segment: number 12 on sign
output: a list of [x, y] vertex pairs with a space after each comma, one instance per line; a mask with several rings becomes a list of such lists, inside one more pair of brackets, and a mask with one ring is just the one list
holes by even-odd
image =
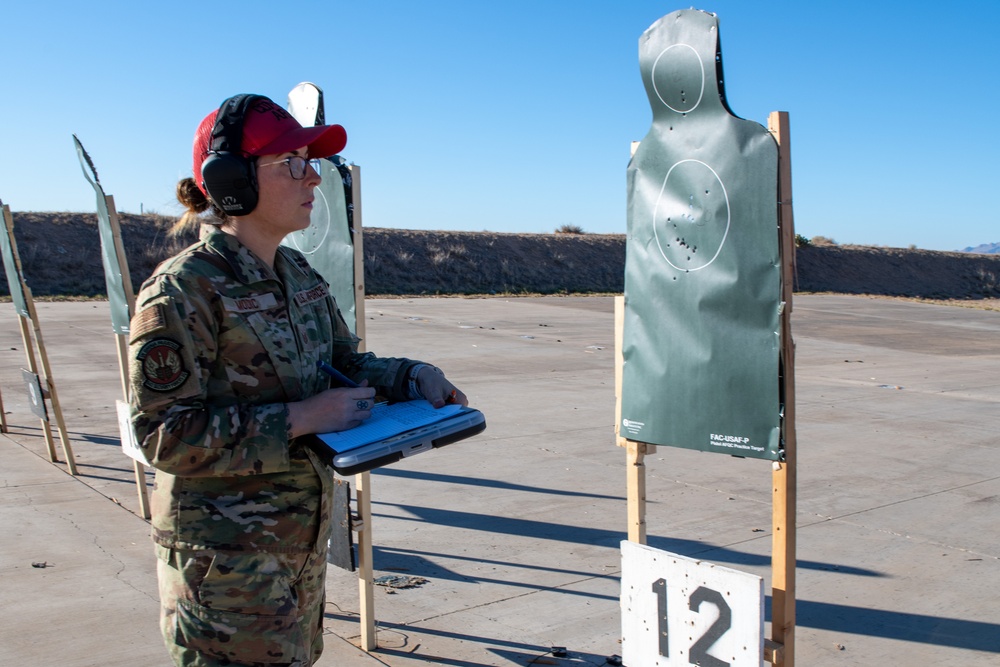
[[711, 667], [760, 667], [763, 663], [763, 580], [759, 577], [630, 542], [624, 541], [622, 545], [622, 571], [621, 594], [623, 648], [623, 664], [627, 667], [678, 667], [692, 665]]

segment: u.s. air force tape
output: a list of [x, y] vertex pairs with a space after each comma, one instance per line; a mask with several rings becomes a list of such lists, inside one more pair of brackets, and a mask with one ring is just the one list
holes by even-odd
[[139, 351], [136, 358], [140, 362], [145, 386], [154, 391], [164, 392], [173, 390], [183, 384], [190, 374], [184, 366], [183, 358], [179, 352], [181, 345], [172, 339], [164, 338], [158, 338], [145, 343]]

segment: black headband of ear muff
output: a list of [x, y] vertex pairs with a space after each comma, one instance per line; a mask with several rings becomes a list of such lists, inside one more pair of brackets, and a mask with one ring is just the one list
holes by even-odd
[[224, 152], [236, 154], [240, 154], [244, 122], [247, 112], [253, 104], [260, 100], [266, 100], [267, 98], [259, 95], [247, 94], [240, 94], [229, 98], [222, 103], [216, 117], [216, 121], [212, 131], [211, 152]]
[[217, 113], [211, 136], [209, 154], [203, 162], [201, 168], [202, 185], [215, 206], [227, 215], [236, 217], [247, 215], [255, 209], [258, 201], [258, 188], [254, 158], [243, 156], [241, 148], [244, 124], [247, 113], [254, 103], [268, 98], [259, 95], [242, 94], [226, 99]]

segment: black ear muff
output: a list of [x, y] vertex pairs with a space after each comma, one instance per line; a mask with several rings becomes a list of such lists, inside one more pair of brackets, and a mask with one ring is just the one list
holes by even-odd
[[258, 190], [255, 159], [243, 156], [240, 149], [246, 112], [255, 102], [267, 98], [257, 95], [242, 94], [227, 99], [220, 107], [212, 133], [212, 140], [208, 157], [203, 163], [201, 169], [202, 183], [213, 203], [228, 216], [243, 216], [252, 212], [258, 203]]

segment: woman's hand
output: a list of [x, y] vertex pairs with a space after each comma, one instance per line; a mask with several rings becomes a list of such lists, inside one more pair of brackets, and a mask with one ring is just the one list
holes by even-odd
[[326, 390], [302, 401], [288, 404], [290, 430], [291, 437], [309, 434], [342, 431], [356, 427], [371, 415], [371, 411], [375, 404], [375, 389], [365, 386], [355, 388], [335, 388]]
[[468, 400], [465, 394], [459, 390], [438, 370], [431, 366], [425, 366], [420, 369], [416, 379], [420, 394], [436, 408], [440, 408], [449, 403], [455, 403], [468, 407]]

